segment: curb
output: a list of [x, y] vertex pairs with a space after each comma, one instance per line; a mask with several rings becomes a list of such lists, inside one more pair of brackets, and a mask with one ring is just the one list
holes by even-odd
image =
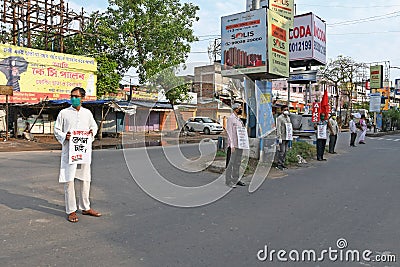
[[366, 136], [369, 137], [378, 137], [387, 135], [400, 134], [400, 130], [397, 130], [393, 131], [384, 132], [372, 133], [367, 133]]

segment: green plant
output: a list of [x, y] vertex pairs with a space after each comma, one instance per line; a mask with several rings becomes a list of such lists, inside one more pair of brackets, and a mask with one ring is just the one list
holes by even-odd
[[222, 150], [217, 150], [216, 155], [216, 157], [226, 157], [226, 152]]
[[293, 142], [292, 148], [288, 151], [286, 158], [286, 164], [294, 164], [298, 162], [297, 154], [298, 155], [299, 155], [303, 158], [307, 160], [307, 159], [311, 159], [316, 153], [316, 147], [306, 142]]

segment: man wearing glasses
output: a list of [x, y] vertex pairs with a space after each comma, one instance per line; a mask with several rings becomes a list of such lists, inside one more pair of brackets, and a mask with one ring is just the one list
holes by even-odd
[[91, 168], [90, 163], [73, 164], [69, 164], [69, 144], [72, 130], [89, 131], [92, 141], [97, 132], [98, 128], [91, 111], [81, 106], [82, 100], [85, 96], [86, 93], [84, 89], [80, 87], [75, 87], [71, 92], [71, 106], [60, 111], [54, 126], [54, 133], [56, 138], [62, 145], [61, 164], [59, 178], [59, 183], [64, 183], [65, 199], [66, 212], [68, 215], [68, 220], [71, 222], [78, 222], [78, 218], [76, 213], [77, 209], [74, 182], [75, 178], [78, 179], [80, 187], [79, 190], [79, 209], [81, 209], [83, 215], [88, 215], [98, 217], [102, 216], [100, 213], [90, 208], [89, 194], [91, 178]]

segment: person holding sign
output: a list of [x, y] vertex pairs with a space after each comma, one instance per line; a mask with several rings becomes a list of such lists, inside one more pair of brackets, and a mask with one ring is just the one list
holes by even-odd
[[74, 182], [76, 177], [80, 183], [79, 202], [79, 209], [81, 209], [83, 215], [88, 215], [98, 217], [102, 214], [90, 208], [89, 196], [91, 179], [91, 145], [98, 128], [91, 111], [81, 106], [82, 99], [84, 98], [86, 93], [84, 89], [80, 87], [75, 87], [71, 92], [71, 106], [60, 111], [54, 126], [54, 133], [57, 140], [62, 144], [61, 165], [60, 167], [59, 182], [64, 184], [66, 213], [70, 222], [77, 222], [78, 218], [76, 213], [77, 209]]
[[326, 144], [328, 135], [328, 127], [329, 127], [330, 132], [333, 132], [332, 128], [329, 122], [329, 121], [326, 120], [324, 112], [320, 114], [320, 119], [319, 121], [314, 127], [317, 131], [316, 130], [317, 136], [316, 146], [317, 150], [317, 160], [320, 161], [327, 161], [323, 157]]
[[236, 185], [245, 186], [245, 182], [239, 181], [239, 175], [242, 155], [243, 153], [243, 149], [249, 149], [249, 144], [248, 140], [247, 131], [239, 117], [242, 113], [242, 106], [238, 103], [234, 103], [232, 106], [233, 112], [228, 119], [226, 129], [228, 137], [228, 144], [226, 162], [226, 185], [235, 189]]
[[336, 154], [335, 149], [336, 144], [339, 131], [339, 127], [336, 119], [336, 115], [334, 114], [333, 113], [329, 120], [330, 125], [331, 125], [330, 129], [333, 129], [329, 131], [329, 153], [334, 154]]
[[281, 170], [288, 167], [284, 166], [286, 159], [286, 155], [288, 150], [289, 144], [289, 142], [293, 140], [293, 129], [292, 124], [290, 120], [290, 113], [287, 105], [285, 105], [281, 107], [282, 111], [281, 115], [278, 116], [276, 124], [277, 133], [277, 137], [279, 144], [278, 160], [278, 164], [277, 168]]

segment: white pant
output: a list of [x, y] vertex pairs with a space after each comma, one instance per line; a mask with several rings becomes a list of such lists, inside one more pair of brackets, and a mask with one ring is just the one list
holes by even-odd
[[[68, 182], [64, 183], [65, 199], [66, 213], [69, 214], [76, 211], [77, 209], [75, 191], [74, 181], [70, 181], [72, 182]], [[84, 210], [89, 210], [90, 208], [89, 194], [90, 190], [90, 181], [84, 181], [77, 179], [76, 180], [78, 181], [79, 185], [79, 209]]]

